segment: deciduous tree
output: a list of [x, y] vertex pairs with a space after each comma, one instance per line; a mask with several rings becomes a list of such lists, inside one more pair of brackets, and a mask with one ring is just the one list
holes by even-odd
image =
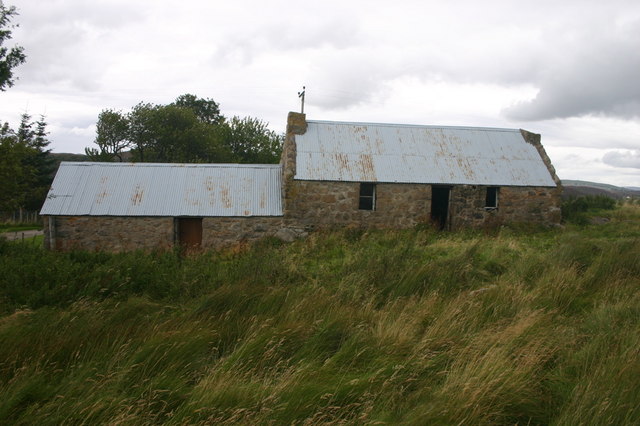
[[256, 118], [250, 117], [241, 118], [234, 115], [229, 124], [230, 135], [228, 143], [232, 152], [238, 161], [242, 163], [278, 163], [282, 147], [283, 137], [268, 128], [268, 124]]
[[231, 162], [254, 163], [278, 163], [283, 138], [267, 128], [267, 124], [258, 119], [249, 117], [243, 118], [235, 117], [229, 122], [220, 114], [219, 105], [211, 99], [199, 98], [194, 95], [186, 94], [178, 97], [173, 103], [166, 105], [156, 105], [142, 102], [133, 107], [131, 111], [125, 115], [118, 111], [103, 110], [98, 119], [95, 142], [98, 148], [86, 148], [85, 152], [95, 161], [111, 161], [123, 158], [121, 154], [128, 146], [131, 150], [130, 158], [134, 161], [147, 162], [207, 162], [212, 163]]
[[0, 91], [4, 91], [9, 87], [13, 86], [14, 82], [13, 69], [19, 65], [25, 62], [26, 58], [23, 47], [19, 46], [14, 46], [10, 48], [6, 47], [4, 43], [12, 38], [12, 30], [16, 25], [11, 24], [11, 20], [17, 13], [15, 7], [6, 7], [0, 0]]
[[187, 108], [193, 111], [198, 119], [204, 123], [217, 125], [222, 123], [226, 120], [220, 113], [219, 106], [220, 105], [213, 100], [208, 98], [198, 98], [197, 96], [190, 94], [185, 94], [180, 96], [174, 101], [173, 105], [184, 108]]
[[107, 109], [102, 111], [99, 115], [96, 127], [96, 137], [94, 142], [99, 148], [85, 148], [85, 153], [94, 161], [123, 161], [123, 151], [131, 145], [131, 140], [129, 136], [129, 120], [119, 111]]

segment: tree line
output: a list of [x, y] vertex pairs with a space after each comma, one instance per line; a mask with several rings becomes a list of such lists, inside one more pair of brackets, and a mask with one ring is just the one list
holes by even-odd
[[[44, 115], [35, 121], [26, 111], [22, 115], [18, 129], [14, 129], [7, 123], [0, 123], [0, 211], [33, 210], [39, 210], [50, 186], [54, 169], [53, 160], [50, 155], [47, 127]], [[12, 29], [17, 26], [11, 22], [17, 12], [14, 6], [7, 7], [0, 0], [0, 91], [4, 91], [8, 88], [13, 86], [15, 79], [13, 74], [14, 68], [25, 62], [26, 56], [22, 47], [18, 46], [7, 47], [6, 43], [12, 38]]]
[[110, 109], [105, 109], [99, 114], [96, 129], [95, 147], [86, 148], [85, 153], [93, 161], [128, 161], [151, 162], [209, 163], [275, 163], [279, 161], [283, 137], [268, 128], [266, 123], [259, 119], [251, 117], [240, 118], [236, 116], [228, 119], [220, 113], [219, 104], [208, 98], [200, 98], [191, 94], [184, 94], [168, 105], [158, 105], [142, 102], [136, 105], [128, 112]]
[[39, 210], [45, 198], [52, 180], [55, 167], [54, 161], [48, 148], [50, 142], [47, 136], [46, 123], [44, 115], [34, 121], [29, 114], [23, 113], [21, 119], [20, 124], [17, 130], [12, 129], [6, 121], [0, 128], [0, 211], [14, 211], [23, 209], [31, 211]]
[[[269, 129], [267, 123], [252, 117], [226, 119], [220, 112], [219, 104], [211, 99], [186, 94], [180, 96], [170, 104], [162, 105], [140, 102], [127, 113], [107, 108], [99, 114], [96, 126], [95, 147], [85, 148], [85, 154], [94, 161], [186, 162], [233, 163], [278, 163], [284, 137]], [[0, 211], [8, 212], [28, 210], [37, 211], [41, 208], [53, 178], [57, 163], [50, 151], [46, 119], [42, 116], [35, 120], [25, 111], [17, 129], [0, 121]], [[7, 7], [0, 1], [0, 92], [14, 85], [14, 68], [25, 62], [26, 56], [21, 46], [6, 47], [6, 42], [12, 38], [12, 29], [17, 26], [10, 21], [17, 13], [15, 7]]]

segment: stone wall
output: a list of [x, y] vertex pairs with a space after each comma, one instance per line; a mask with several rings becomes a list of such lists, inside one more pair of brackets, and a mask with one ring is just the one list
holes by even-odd
[[[429, 224], [431, 216], [431, 185], [423, 184], [376, 184], [376, 202], [374, 211], [358, 210], [360, 183], [348, 182], [324, 182], [291, 180], [285, 203], [285, 216], [289, 221], [294, 221], [309, 230], [337, 226], [387, 228], [410, 228], [420, 224]], [[487, 186], [456, 185], [451, 187], [449, 207], [448, 229], [495, 227], [505, 223], [523, 222], [550, 225], [560, 223], [560, 191], [556, 188], [528, 187], [500, 187], [498, 198], [498, 207], [494, 209], [485, 208]]]
[[510, 223], [531, 223], [545, 225], [552, 225], [560, 223], [561, 218], [560, 205], [560, 188], [540, 187], [500, 187], [498, 195], [498, 207], [494, 209], [485, 208], [486, 198], [486, 186], [459, 185], [452, 188], [450, 202], [450, 229], [495, 227]]
[[[172, 249], [176, 243], [174, 217], [113, 217], [91, 216], [72, 217], [68, 216], [47, 216], [45, 220], [45, 247], [63, 251], [76, 249], [117, 252], [139, 250]], [[213, 217], [203, 219], [202, 248], [223, 248], [240, 243], [249, 242], [268, 236], [278, 236], [284, 239], [289, 239], [297, 236], [295, 227], [283, 234], [282, 217]]]
[[292, 180], [285, 199], [285, 217], [303, 226], [307, 229], [326, 228], [334, 226], [344, 226], [390, 228], [409, 228], [429, 221], [430, 209], [431, 190], [429, 185], [411, 184], [376, 184], [376, 206], [374, 211], [358, 210], [359, 200], [359, 183], [347, 182], [325, 182]]
[[132, 217], [72, 216], [47, 216], [45, 220], [45, 247], [63, 251], [78, 249], [93, 251], [109, 251], [114, 252], [129, 251], [139, 249], [155, 249], [169, 248], [173, 246], [174, 236], [174, 223], [173, 218], [163, 217]]
[[252, 242], [268, 236], [276, 236], [282, 227], [282, 217], [204, 217], [203, 224], [202, 248], [213, 248], [217, 249], [248, 242]]
[[[409, 228], [430, 222], [432, 185], [420, 184], [377, 184], [375, 210], [359, 210], [359, 183], [341, 182], [298, 181], [291, 179], [285, 202], [285, 217], [203, 217], [202, 247], [218, 249], [257, 240], [269, 236], [273, 236], [290, 241], [313, 230], [337, 227], [381, 228]], [[116, 252], [138, 250], [172, 249], [176, 244], [174, 217], [106, 217], [86, 216], [78, 217], [45, 217], [45, 247], [65, 251], [76, 249]], [[550, 225], [560, 223], [560, 188], [500, 187], [498, 198], [498, 207], [494, 209], [485, 208], [486, 186], [459, 185], [451, 187], [448, 229], [495, 227], [510, 223], [532, 223]]]

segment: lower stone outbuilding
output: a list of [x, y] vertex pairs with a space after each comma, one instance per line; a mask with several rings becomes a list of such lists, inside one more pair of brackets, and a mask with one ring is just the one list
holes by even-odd
[[217, 248], [250, 241], [277, 234], [282, 227], [283, 218], [281, 196], [281, 168], [277, 165], [114, 163], [70, 163], [62, 162], [41, 213], [45, 218], [45, 246], [59, 250], [85, 249], [90, 250], [121, 251], [162, 249], [182, 246], [189, 249], [202, 248]]

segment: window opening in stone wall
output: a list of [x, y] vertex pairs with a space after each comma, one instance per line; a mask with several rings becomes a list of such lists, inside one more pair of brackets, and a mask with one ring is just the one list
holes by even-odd
[[360, 183], [359, 204], [359, 210], [375, 210], [375, 184], [369, 183]]
[[485, 208], [490, 209], [494, 209], [498, 207], [498, 198], [499, 188], [497, 187], [488, 187], [486, 193], [486, 199]]

